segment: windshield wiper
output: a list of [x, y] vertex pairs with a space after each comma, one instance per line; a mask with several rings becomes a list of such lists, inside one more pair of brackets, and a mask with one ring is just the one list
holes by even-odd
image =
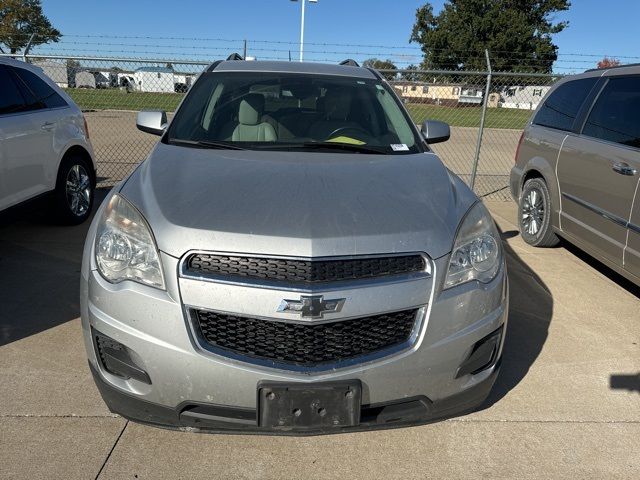
[[201, 148], [219, 149], [240, 150], [245, 150], [245, 148], [240, 147], [229, 142], [217, 141], [206, 141], [204, 140], [198, 141], [182, 139], [177, 139], [169, 139], [168, 142], [170, 144], [191, 146]]
[[306, 142], [302, 145], [307, 148], [322, 149], [338, 149], [345, 150], [362, 153], [382, 154], [386, 154], [388, 153], [385, 149], [364, 145], [351, 144], [347, 143], [331, 142]]
[[302, 143], [285, 143], [287, 144], [277, 143], [272, 145], [260, 146], [260, 148], [273, 149], [281, 148], [286, 149], [293, 149], [342, 150], [351, 151], [357, 153], [380, 154], [386, 154], [390, 153], [382, 148], [376, 148], [371, 146], [333, 142], [304, 142]]

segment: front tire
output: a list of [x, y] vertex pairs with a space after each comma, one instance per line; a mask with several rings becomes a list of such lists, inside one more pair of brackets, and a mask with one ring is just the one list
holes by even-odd
[[537, 247], [551, 247], [555, 246], [559, 243], [559, 239], [553, 231], [551, 224], [551, 218], [552, 210], [550, 194], [546, 182], [540, 178], [534, 178], [526, 181], [523, 187], [519, 202], [518, 215], [519, 226], [522, 237], [527, 244]]
[[91, 213], [94, 199], [95, 182], [90, 164], [82, 156], [70, 156], [62, 161], [58, 173], [55, 194], [55, 208], [58, 220], [63, 224], [72, 225], [77, 225], [82, 223], [87, 220]]

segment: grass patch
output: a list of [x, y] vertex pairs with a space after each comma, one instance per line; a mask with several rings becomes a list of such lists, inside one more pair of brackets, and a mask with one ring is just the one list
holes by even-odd
[[[107, 109], [139, 111], [145, 109], [160, 109], [169, 112], [174, 112], [185, 94], [177, 93], [128, 92], [118, 89], [80, 89], [70, 88], [65, 90], [83, 110], [102, 110]], [[481, 107], [451, 107], [426, 104], [407, 104], [406, 106], [415, 123], [419, 124], [428, 119], [444, 121], [452, 126], [463, 127], [479, 127], [481, 112]], [[523, 129], [532, 112], [527, 110], [496, 108], [488, 108], [485, 123], [486, 128], [511, 129]]]
[[64, 90], [82, 110], [101, 110], [105, 109], [128, 110], [138, 111], [145, 109], [159, 109], [171, 112], [175, 110], [185, 94], [175, 93], [128, 92], [117, 89], [83, 89], [69, 88]]
[[[479, 127], [481, 115], [481, 107], [450, 107], [425, 104], [407, 104], [406, 106], [415, 123], [420, 124], [427, 119], [443, 121], [452, 126], [465, 127]], [[523, 129], [526, 123], [531, 116], [532, 112], [528, 110], [524, 110], [500, 108], [488, 108], [485, 120], [485, 127], [489, 128], [508, 129]]]

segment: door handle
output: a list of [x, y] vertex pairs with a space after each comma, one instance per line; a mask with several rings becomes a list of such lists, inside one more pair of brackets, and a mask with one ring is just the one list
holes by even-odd
[[612, 166], [613, 171], [622, 175], [630, 176], [634, 176], [637, 174], [637, 170], [626, 163], [621, 162], [623, 163], [617, 163]]
[[44, 130], [50, 130], [54, 128], [56, 124], [53, 122], [46, 122], [40, 127]]

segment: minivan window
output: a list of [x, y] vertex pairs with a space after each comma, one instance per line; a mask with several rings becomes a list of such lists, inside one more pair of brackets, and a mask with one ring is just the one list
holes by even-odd
[[14, 68], [13, 70], [35, 96], [37, 102], [41, 103], [47, 108], [67, 107], [67, 102], [59, 95], [44, 81], [31, 71], [21, 68]]
[[584, 126], [583, 134], [593, 137], [633, 147], [640, 148], [640, 77], [619, 77], [610, 79], [602, 91], [591, 112]]
[[533, 123], [537, 125], [548, 127], [565, 131], [571, 131], [574, 121], [582, 104], [592, 88], [598, 80], [596, 77], [588, 78], [570, 81], [560, 86], [550, 94], [534, 118]]
[[21, 94], [6, 68], [0, 64], [0, 115], [5, 114], [12, 113], [24, 110], [25, 106], [24, 100]]

